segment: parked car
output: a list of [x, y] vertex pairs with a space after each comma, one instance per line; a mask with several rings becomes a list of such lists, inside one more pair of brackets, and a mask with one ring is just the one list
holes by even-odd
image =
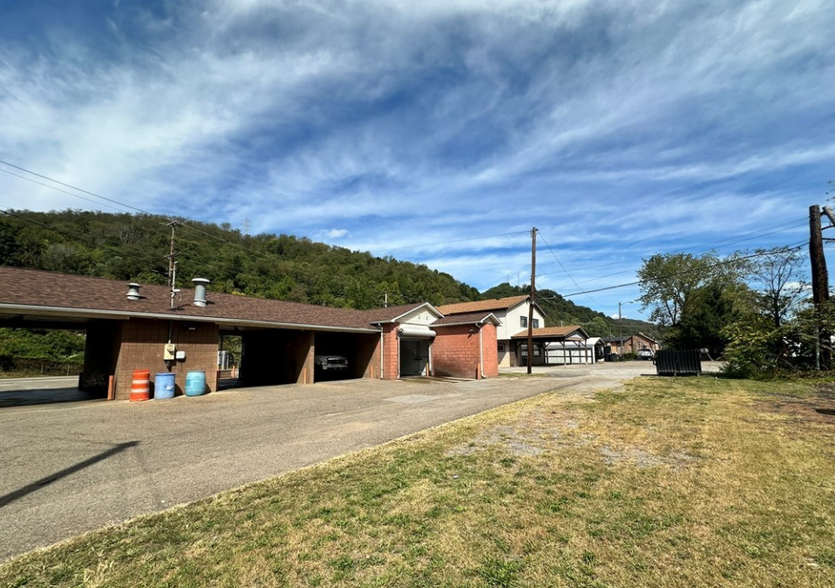
[[348, 369], [348, 361], [345, 356], [337, 355], [314, 355], [314, 365], [317, 370], [328, 371], [344, 371]]
[[637, 353], [637, 358], [640, 360], [654, 360], [654, 352], [650, 349], [640, 349]]

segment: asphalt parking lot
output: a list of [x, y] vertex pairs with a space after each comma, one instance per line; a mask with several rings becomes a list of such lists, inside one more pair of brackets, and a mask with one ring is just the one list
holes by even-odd
[[392, 381], [364, 380], [228, 390], [194, 398], [186, 397], [140, 403], [96, 401], [14, 406], [0, 409], [0, 560], [103, 526], [212, 495], [217, 492], [276, 475], [551, 390], [572, 394], [615, 385], [621, 380], [654, 371], [651, 364], [633, 363], [541, 369], [551, 377], [522, 378], [502, 377], [481, 381], [444, 382], [416, 380]]

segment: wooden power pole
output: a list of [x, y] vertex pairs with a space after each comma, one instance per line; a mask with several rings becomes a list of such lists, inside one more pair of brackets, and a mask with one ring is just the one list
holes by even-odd
[[532, 245], [531, 279], [530, 292], [530, 301], [527, 325], [528, 326], [527, 343], [527, 373], [532, 374], [533, 350], [533, 313], [536, 293], [535, 288], [536, 260], [536, 240], [537, 230], [534, 226], [531, 231]]
[[821, 223], [821, 213], [819, 205], [812, 205], [810, 209], [810, 238], [809, 245], [814, 306], [817, 316], [818, 345], [820, 350], [820, 365], [825, 369], [829, 369], [831, 356], [830, 350], [831, 344], [828, 333], [821, 326], [821, 319], [820, 314], [822, 305], [829, 300], [829, 288], [828, 275], [823, 247], [823, 243]]
[[168, 284], [169, 288], [174, 288], [174, 274], [176, 257], [177, 255], [175, 251], [175, 231], [176, 227], [179, 223], [175, 220], [172, 220], [166, 225], [171, 227], [170, 247], [170, 251], [167, 257], [169, 261], [168, 280]]

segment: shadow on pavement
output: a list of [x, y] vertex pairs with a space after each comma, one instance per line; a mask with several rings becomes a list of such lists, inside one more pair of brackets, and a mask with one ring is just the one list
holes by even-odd
[[0, 408], [16, 406], [23, 406], [92, 400], [97, 399], [102, 399], [101, 394], [96, 394], [82, 391], [75, 387], [69, 387], [65, 388], [21, 390], [5, 391], [0, 392]]
[[132, 441], [118, 444], [110, 449], [76, 464], [34, 482], [24, 487], [9, 493], [0, 497], [0, 508], [5, 506], [60, 479], [70, 475], [94, 464], [104, 460], [129, 448], [139, 445], [139, 441]]

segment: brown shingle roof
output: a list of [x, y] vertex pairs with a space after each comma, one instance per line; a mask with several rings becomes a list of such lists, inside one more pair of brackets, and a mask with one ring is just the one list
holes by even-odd
[[444, 317], [431, 324], [432, 327], [439, 326], [463, 324], [475, 324], [483, 322], [487, 317], [491, 316], [491, 312], [480, 311], [482, 312], [477, 312], [449, 315]]
[[[579, 330], [585, 335], [585, 331], [580, 326], [574, 325], [559, 327], [548, 327], [532, 329], [533, 338], [560, 337], [565, 337]], [[526, 338], [528, 334], [527, 329], [512, 336], [511, 339], [519, 339]]]
[[517, 296], [504, 298], [444, 305], [437, 308], [443, 315], [459, 314], [484, 311], [505, 310], [510, 308], [528, 299], [528, 295]]
[[[0, 312], [20, 314], [36, 314], [38, 310], [59, 309], [62, 315], [71, 316], [75, 313], [82, 315], [86, 311], [102, 311], [119, 316], [137, 316], [148, 315], [195, 320], [231, 320], [326, 328], [360, 329], [378, 332], [369, 322], [367, 311], [334, 308], [212, 292], [210, 286], [207, 294], [208, 306], [200, 308], [193, 305], [193, 289], [182, 288], [173, 310], [169, 309], [170, 292], [167, 286], [144, 285], [139, 289], [143, 299], [132, 301], [127, 299], [127, 282], [85, 276], [71, 275], [4, 266], [0, 266]], [[33, 310], [9, 309], [3, 305], [28, 306]]]

